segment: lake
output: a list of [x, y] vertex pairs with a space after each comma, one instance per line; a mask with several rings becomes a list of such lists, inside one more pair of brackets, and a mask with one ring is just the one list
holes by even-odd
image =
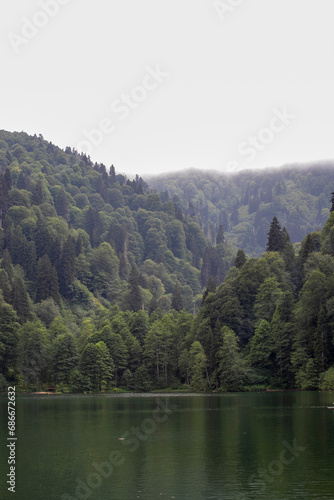
[[323, 392], [269, 392], [202, 395], [196, 394], [145, 394], [17, 396], [16, 416], [16, 494], [8, 492], [6, 484], [9, 466], [7, 462], [7, 397], [1, 395], [1, 447], [0, 498], [20, 500], [136, 500], [176, 499], [207, 500], [243, 500], [263, 498], [267, 500], [322, 499], [334, 499], [334, 411], [326, 407], [333, 406], [334, 394]]

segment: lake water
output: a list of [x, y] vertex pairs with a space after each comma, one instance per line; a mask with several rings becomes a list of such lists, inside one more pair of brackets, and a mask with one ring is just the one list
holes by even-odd
[[271, 392], [203, 395], [123, 395], [17, 396], [16, 494], [7, 491], [8, 457], [6, 421], [7, 399], [1, 396], [0, 498], [20, 500], [85, 500], [155, 500], [159, 499], [198, 500], [233, 500], [264, 499], [268, 500], [321, 499], [334, 499], [334, 411], [326, 407], [333, 406], [334, 394], [311, 392]]

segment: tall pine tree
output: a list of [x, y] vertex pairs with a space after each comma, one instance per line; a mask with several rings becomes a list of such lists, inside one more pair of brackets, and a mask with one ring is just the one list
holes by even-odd
[[65, 296], [69, 294], [71, 286], [75, 278], [76, 249], [75, 241], [73, 237], [69, 236], [64, 245], [60, 259], [58, 277], [60, 293]]
[[36, 302], [40, 302], [49, 298], [52, 298], [56, 304], [60, 303], [59, 287], [57, 274], [55, 269], [52, 265], [50, 259], [46, 253], [44, 256], [39, 259], [37, 264], [36, 281], [36, 293], [35, 298]]
[[275, 216], [270, 226], [269, 233], [268, 231], [267, 251], [271, 251], [276, 252], [283, 251], [284, 247], [284, 237], [283, 232], [276, 216]]
[[172, 309], [173, 309], [179, 312], [180, 311], [183, 309], [183, 305], [182, 294], [181, 288], [179, 283], [177, 282], [174, 288], [172, 296], [172, 303], [171, 305]]

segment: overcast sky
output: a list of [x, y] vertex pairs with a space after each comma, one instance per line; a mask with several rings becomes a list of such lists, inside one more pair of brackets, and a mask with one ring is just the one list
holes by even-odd
[[2, 0], [0, 26], [1, 34], [1, 129], [40, 134], [60, 147], [70, 146], [89, 153], [94, 161], [115, 165], [117, 172], [145, 175], [193, 167], [223, 171], [241, 168], [274, 166], [292, 162], [334, 158], [333, 118], [334, 114], [334, 57], [333, 0], [38, 0]]

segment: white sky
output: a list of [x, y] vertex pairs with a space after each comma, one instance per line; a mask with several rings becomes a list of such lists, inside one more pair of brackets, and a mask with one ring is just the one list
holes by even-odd
[[[225, 171], [229, 168], [274, 166], [292, 162], [334, 158], [333, 118], [334, 114], [334, 57], [333, 0], [221, 0], [221, 16], [210, 0], [2, 0], [0, 17], [1, 61], [0, 128], [40, 134], [57, 145], [79, 147], [85, 139], [84, 132], [97, 128], [105, 118], [113, 121], [112, 133], [100, 133], [98, 145], [89, 144], [92, 160], [114, 165], [117, 172], [145, 175], [192, 167]], [[144, 81], [155, 90], [138, 89], [149, 72], [158, 66], [165, 75], [157, 85], [151, 77]], [[131, 107], [111, 109], [112, 104], [132, 92]], [[58, 7], [56, 15], [42, 14], [42, 2]], [[41, 25], [35, 33], [27, 28], [27, 19]], [[283, 122], [275, 118], [276, 112], [282, 112], [292, 116]], [[250, 145], [251, 137], [258, 137], [256, 145]], [[271, 124], [273, 131], [262, 130]]]

